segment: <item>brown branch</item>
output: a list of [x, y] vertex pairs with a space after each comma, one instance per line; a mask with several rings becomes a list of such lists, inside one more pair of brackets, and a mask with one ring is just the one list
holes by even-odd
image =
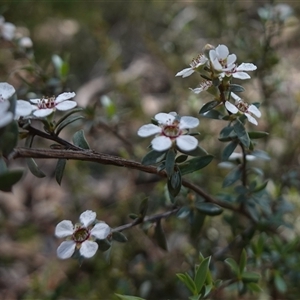
[[[132, 169], [138, 170], [147, 173], [155, 174], [164, 178], [168, 175], [163, 171], [158, 171], [155, 166], [146, 166], [138, 162], [126, 159], [116, 156], [100, 153], [90, 150], [67, 150], [45, 149], [39, 149], [25, 148], [19, 147], [14, 149], [12, 153], [10, 154], [9, 159], [24, 158], [51, 159], [68, 159], [85, 161], [89, 161], [106, 165], [110, 165]], [[238, 207], [232, 206], [226, 203], [224, 203], [214, 198], [209, 195], [203, 190], [198, 186], [192, 183], [185, 179], [182, 179], [182, 185], [192, 190], [199, 195], [205, 199], [205, 201], [213, 203], [225, 208], [235, 211], [240, 212], [247, 216], [248, 218], [252, 219], [250, 215], [246, 212], [241, 212]]]

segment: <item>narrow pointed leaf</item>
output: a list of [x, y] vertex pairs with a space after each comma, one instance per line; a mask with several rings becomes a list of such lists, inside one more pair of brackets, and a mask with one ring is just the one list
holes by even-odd
[[126, 236], [122, 233], [117, 231], [113, 232], [112, 233], [112, 239], [118, 242], [123, 243], [127, 242], [128, 240]]
[[245, 90], [241, 85], [235, 84], [230, 84], [229, 87], [229, 91], [236, 93], [245, 91]]
[[146, 300], [146, 299], [138, 297], [126, 295], [117, 294], [115, 293], [116, 296], [121, 300]]
[[34, 159], [30, 158], [27, 158], [26, 161], [27, 164], [29, 169], [33, 175], [39, 178], [42, 178], [46, 176], [39, 168]]
[[65, 159], [58, 159], [55, 171], [55, 175], [57, 183], [60, 185], [61, 185], [61, 182], [64, 172], [67, 160]]
[[139, 212], [140, 216], [138, 217], [143, 218], [147, 215], [146, 214], [148, 209], [148, 198], [146, 198], [142, 200], [139, 207]]
[[207, 155], [205, 156], [194, 158], [189, 160], [183, 164], [179, 166], [182, 175], [183, 175], [197, 171], [205, 167], [212, 161], [214, 157], [211, 155]]
[[168, 178], [172, 177], [171, 176], [174, 172], [175, 160], [176, 154], [174, 150], [173, 149], [169, 149], [166, 156], [165, 164], [165, 168]]
[[207, 274], [209, 271], [209, 266], [211, 257], [208, 257], [203, 260], [199, 266], [195, 275], [195, 277], [194, 281], [197, 289], [197, 293], [200, 293], [205, 282], [207, 275]]
[[222, 187], [227, 187], [233, 184], [241, 178], [242, 174], [242, 170], [240, 166], [237, 166], [227, 174], [227, 175], [224, 179]]
[[73, 139], [73, 143], [77, 146], [83, 149], [90, 149], [89, 145], [85, 138], [84, 132], [85, 131], [82, 130], [78, 131], [74, 134]]
[[192, 156], [204, 156], [208, 154], [206, 150], [199, 146], [198, 147], [191, 151], [183, 151], [181, 150], [179, 151], [187, 155]]
[[245, 282], [257, 282], [259, 281], [261, 277], [258, 273], [250, 272], [245, 272], [243, 273], [242, 274], [242, 280]]
[[225, 261], [225, 263], [229, 266], [233, 273], [237, 276], [240, 274], [239, 271], [239, 267], [235, 260], [234, 260], [231, 258], [227, 258]]
[[193, 294], [193, 295], [197, 295], [197, 289], [195, 283], [188, 273], [182, 274], [184, 273], [180, 273], [176, 274], [176, 275], [186, 286]]
[[267, 137], [269, 134], [268, 132], [258, 131], [251, 131], [253, 132], [248, 132], [249, 138], [252, 139], [258, 139]]
[[211, 101], [203, 105], [199, 112], [199, 114], [203, 114], [202, 115], [207, 112], [219, 105], [221, 103], [217, 100], [212, 100], [214, 101]]
[[222, 155], [222, 159], [223, 161], [227, 161], [232, 153], [233, 153], [236, 148], [238, 144], [239, 143], [235, 140], [231, 142], [224, 148]]
[[82, 116], [73, 116], [69, 118], [68, 118], [59, 124], [59, 126], [57, 126], [56, 131], [56, 135], [59, 135], [60, 131], [70, 124], [80, 119], [84, 119], [84, 117]]
[[217, 110], [213, 109], [212, 109], [208, 111], [207, 112], [202, 114], [202, 117], [213, 119], [220, 120], [222, 120], [224, 116], [222, 113]]
[[237, 136], [240, 141], [245, 147], [249, 148], [250, 143], [250, 139], [248, 134], [243, 124], [240, 120], [237, 119], [233, 126], [235, 132]]
[[156, 223], [154, 235], [154, 237], [158, 245], [163, 249], [167, 251], [167, 244], [165, 236], [163, 229], [161, 225], [161, 220], [158, 220]]
[[160, 152], [153, 150], [152, 150], [146, 154], [142, 160], [142, 164], [145, 165], [151, 165], [156, 164], [160, 162], [165, 158], [166, 154], [166, 152]]
[[240, 274], [241, 272], [242, 274], [246, 266], [247, 260], [247, 254], [245, 250], [246, 249], [243, 249], [241, 255], [239, 265]]

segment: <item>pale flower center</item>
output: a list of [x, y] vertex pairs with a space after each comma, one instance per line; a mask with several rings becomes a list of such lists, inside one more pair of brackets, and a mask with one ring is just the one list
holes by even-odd
[[90, 236], [90, 230], [84, 227], [80, 227], [73, 233], [72, 238], [76, 243], [80, 243], [80, 244], [87, 240]]
[[50, 109], [55, 107], [55, 97], [43, 97], [38, 103], [37, 105], [39, 109]]
[[173, 139], [181, 135], [182, 133], [182, 132], [178, 125], [179, 125], [179, 122], [176, 120], [174, 120], [171, 124], [167, 124], [163, 126], [162, 132], [162, 136], [163, 135], [172, 139]]
[[249, 105], [248, 104], [241, 101], [237, 103], [236, 106], [241, 112], [246, 113], [248, 112], [248, 109]]

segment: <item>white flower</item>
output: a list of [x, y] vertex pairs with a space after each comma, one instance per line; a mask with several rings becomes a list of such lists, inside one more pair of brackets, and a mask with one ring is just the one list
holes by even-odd
[[210, 50], [209, 55], [210, 59], [213, 69], [220, 73], [219, 75], [221, 78], [225, 76], [231, 76], [235, 78], [242, 79], [242, 80], [252, 78], [244, 71], [253, 71], [257, 69], [255, 65], [251, 63], [243, 63], [238, 66], [235, 64], [237, 58], [235, 54], [229, 54], [229, 51], [226, 45], [219, 45], [216, 49]]
[[17, 100], [16, 105], [15, 114], [14, 119], [17, 120], [22, 116], [22, 117], [30, 115], [33, 109], [32, 105], [27, 101], [21, 100]]
[[[243, 154], [242, 153], [234, 152], [229, 156], [228, 160], [234, 160], [241, 159], [243, 158]], [[255, 156], [250, 154], [246, 154], [246, 160], [248, 161], [252, 161], [256, 160], [256, 157]]]
[[32, 42], [31, 38], [27, 37], [21, 37], [18, 41], [19, 46], [22, 48], [31, 48], [33, 46], [33, 42]]
[[204, 65], [205, 65], [208, 60], [205, 56], [206, 55], [201, 54], [195, 59], [193, 59], [190, 65], [190, 68], [186, 68], [176, 74], [175, 76], [181, 76], [184, 78], [189, 76], [194, 73], [197, 69], [198, 68]]
[[15, 32], [16, 27], [12, 23], [6, 22], [3, 16], [0, 16], [0, 37], [2, 37], [6, 40], [12, 40], [14, 38]]
[[138, 130], [138, 135], [142, 137], [147, 137], [156, 134], [156, 137], [152, 140], [151, 144], [153, 149], [157, 151], [164, 151], [170, 148], [175, 140], [178, 148], [184, 151], [191, 151], [195, 149], [198, 144], [198, 140], [194, 137], [189, 135], [185, 135], [187, 129], [196, 128], [199, 124], [199, 120], [196, 118], [188, 116], [184, 116], [179, 119], [176, 113], [159, 113], [155, 115], [155, 119], [158, 121], [159, 125], [150, 124], [144, 125]]
[[45, 117], [49, 115], [57, 109], [61, 111], [65, 111], [73, 108], [77, 106], [77, 103], [74, 101], [69, 101], [69, 99], [74, 98], [76, 94], [73, 92], [66, 92], [57, 96], [56, 98], [54, 97], [38, 99], [31, 99], [30, 101], [37, 105], [33, 105], [33, 110], [34, 110], [33, 114], [37, 117]]
[[1, 82], [0, 85], [0, 128], [5, 126], [10, 123], [13, 119], [13, 113], [9, 111], [8, 110], [10, 106], [10, 102], [8, 100], [15, 92], [15, 90], [13, 86], [5, 82]]
[[105, 239], [110, 233], [110, 228], [107, 224], [103, 222], [97, 223], [93, 226], [92, 226], [96, 219], [96, 213], [92, 211], [88, 210], [80, 214], [80, 223], [74, 226], [71, 221], [67, 220], [62, 221], [58, 223], [55, 229], [55, 233], [56, 237], [62, 238], [67, 237], [71, 238], [61, 243], [57, 250], [57, 256], [61, 259], [66, 259], [71, 257], [74, 253], [77, 248], [81, 256], [88, 258], [94, 256], [98, 248], [98, 244], [93, 240], [100, 239]]
[[250, 63], [243, 63], [236, 67], [235, 67], [231, 70], [226, 72], [227, 77], [228, 76], [231, 76], [235, 78], [242, 79], [242, 80], [251, 78], [245, 71], [253, 71], [257, 69], [257, 68], [254, 64]]
[[254, 117], [252, 117], [252, 115], [257, 116], [255, 117], [259, 118], [261, 117], [261, 113], [258, 108], [254, 105], [250, 105], [242, 101], [242, 99], [240, 97], [233, 93], [231, 93], [231, 95], [235, 100], [235, 105], [231, 103], [228, 101], [225, 102], [225, 106], [228, 111], [234, 114], [241, 113], [245, 115], [247, 117], [248, 121], [255, 125], [258, 125], [258, 123]]
[[206, 81], [201, 82], [199, 87], [194, 89], [190, 88], [190, 90], [191, 90], [196, 94], [198, 94], [202, 92], [203, 91], [205, 91], [213, 85], [213, 82], [208, 80], [204, 80]]
[[211, 63], [213, 69], [220, 73], [231, 71], [235, 66], [235, 62], [237, 58], [235, 54], [229, 54], [229, 51], [226, 45], [220, 45], [216, 47], [216, 48], [209, 51], [209, 56]]

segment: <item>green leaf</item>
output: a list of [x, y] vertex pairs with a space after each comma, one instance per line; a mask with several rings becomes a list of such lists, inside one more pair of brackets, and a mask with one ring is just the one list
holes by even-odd
[[227, 126], [225, 127], [221, 130], [220, 135], [218, 139], [223, 142], [230, 141], [233, 139], [235, 139], [237, 137], [234, 131], [234, 128], [231, 126]]
[[17, 122], [15, 121], [13, 121], [5, 127], [5, 129], [2, 135], [1, 134], [0, 152], [2, 152], [4, 156], [10, 155], [8, 154], [12, 152], [12, 150], [16, 147], [18, 140], [18, 135], [19, 135]]
[[111, 243], [107, 240], [109, 239], [104, 239], [102, 240], [98, 240], [96, 241], [99, 246], [99, 248], [98, 249], [103, 252], [104, 252], [110, 249], [111, 247]]
[[211, 101], [203, 105], [199, 112], [199, 114], [203, 115], [205, 113], [209, 111], [214, 108], [220, 104], [220, 101], [216, 100], [212, 100], [214, 101]]
[[177, 157], [175, 161], [177, 163], [182, 163], [186, 161], [188, 157], [188, 155], [181, 155]]
[[212, 257], [208, 257], [203, 260], [199, 266], [195, 275], [195, 277], [194, 281], [197, 289], [197, 293], [200, 293], [205, 282], [207, 275], [207, 274], [209, 271], [209, 266], [211, 258]]
[[220, 215], [223, 211], [223, 209], [219, 206], [216, 204], [205, 202], [196, 202], [195, 205], [196, 208], [202, 213], [206, 215], [213, 216]]
[[284, 280], [278, 272], [276, 272], [274, 280], [275, 286], [278, 291], [284, 294], [287, 290], [287, 286]]
[[233, 184], [238, 180], [241, 178], [242, 174], [242, 170], [240, 166], [238, 166], [236, 167], [230, 171], [224, 179], [222, 187], [224, 188], [229, 186]]
[[152, 150], [146, 154], [142, 160], [141, 164], [142, 163], [144, 165], [151, 165], [156, 164], [160, 162], [164, 159], [166, 155], [166, 151], [162, 152], [154, 151], [156, 150]]
[[61, 182], [64, 172], [67, 160], [65, 159], [58, 159], [55, 171], [55, 177], [58, 184], [61, 185]]
[[146, 198], [142, 200], [139, 207], [139, 214], [140, 214], [139, 216], [140, 218], [144, 218], [146, 215], [148, 208], [148, 198]]
[[68, 125], [80, 119], [84, 119], [84, 117], [82, 116], [73, 116], [71, 117], [70, 117], [65, 120], [58, 125], [60, 126], [57, 126], [55, 134], [58, 136], [62, 129], [63, 129]]
[[247, 283], [246, 286], [251, 292], [262, 292], [263, 290], [258, 284], [254, 282], [249, 282], [251, 283]]
[[239, 92], [244, 92], [245, 90], [241, 85], [235, 84], [230, 84], [229, 87], [229, 91], [232, 92], [236, 93]]
[[203, 114], [202, 113], [202, 117], [213, 119], [222, 120], [224, 116], [222, 113], [217, 110], [213, 109], [212, 109], [207, 112]]
[[245, 282], [256, 282], [256, 283], [260, 280], [261, 276], [257, 273], [251, 272], [246, 272], [242, 273], [242, 280]]
[[185, 285], [192, 293], [193, 295], [197, 295], [197, 289], [195, 283], [188, 273], [182, 274], [184, 273], [177, 273], [176, 275]]
[[113, 231], [115, 232], [112, 232], [112, 239], [118, 242], [123, 243], [127, 242], [128, 240], [126, 236], [122, 233], [117, 231]]
[[263, 138], [268, 136], [269, 134], [268, 132], [258, 131], [251, 131], [253, 132], [248, 132], [249, 138], [252, 139], [258, 139]]
[[172, 202], [174, 202], [174, 198], [178, 195], [181, 189], [182, 180], [181, 179], [181, 174], [180, 170], [176, 170], [171, 176], [167, 183], [169, 193], [171, 197]]
[[229, 266], [232, 272], [237, 276], [240, 274], [239, 269], [239, 267], [235, 260], [234, 260], [231, 258], [227, 258], [226, 260], [225, 258], [225, 263]]
[[199, 157], [188, 160], [188, 161], [181, 165], [179, 167], [180, 170], [182, 175], [188, 174], [199, 170], [203, 168], [209, 164], [213, 159], [214, 157], [211, 155], [207, 155], [205, 156]]
[[158, 246], [167, 251], [167, 244], [164, 232], [161, 225], [161, 220], [159, 219], [156, 223], [154, 235], [154, 237], [157, 242]]
[[192, 156], [203, 156], [208, 154], [206, 150], [199, 146], [198, 147], [191, 151], [185, 151], [181, 150], [179, 151], [187, 155]]
[[83, 149], [90, 149], [89, 145], [85, 138], [84, 133], [84, 131], [82, 130], [78, 131], [73, 135], [73, 141], [74, 145], [75, 145]]
[[11, 192], [12, 188], [12, 186], [20, 180], [23, 174], [23, 170], [12, 170], [0, 174], [0, 190], [6, 192]]
[[250, 143], [250, 139], [248, 134], [242, 122], [238, 119], [237, 119], [233, 126], [235, 132], [237, 136], [240, 141], [245, 147], [249, 148]]
[[115, 293], [116, 296], [121, 300], [146, 300], [146, 299], [138, 297], [126, 295], [117, 294]]
[[235, 149], [238, 145], [238, 141], [235, 140], [231, 142], [224, 148], [222, 155], [222, 159], [223, 161], [227, 161], [232, 153], [233, 153]]
[[30, 158], [26, 158], [26, 162], [29, 169], [33, 175], [39, 178], [42, 178], [46, 176], [39, 168], [34, 159]]
[[190, 213], [190, 208], [186, 206], [183, 206], [183, 208], [182, 206], [176, 214], [176, 216], [180, 219], [186, 218]]
[[116, 106], [112, 101], [107, 95], [103, 95], [100, 100], [102, 105], [105, 110], [106, 115], [108, 118], [112, 118], [116, 113]]
[[261, 191], [265, 189], [268, 183], [268, 180], [265, 181], [265, 182], [257, 187], [253, 190], [251, 191], [254, 193], [260, 192]]
[[6, 173], [8, 169], [6, 164], [5, 161], [1, 155], [0, 158], [0, 174]]
[[240, 274], [241, 272], [242, 274], [246, 266], [247, 260], [247, 254], [245, 249], [243, 249], [241, 255], [239, 265]]
[[174, 172], [175, 160], [176, 154], [174, 150], [173, 149], [169, 149], [166, 156], [165, 164], [165, 168], [168, 178], [172, 177], [171, 176]]

